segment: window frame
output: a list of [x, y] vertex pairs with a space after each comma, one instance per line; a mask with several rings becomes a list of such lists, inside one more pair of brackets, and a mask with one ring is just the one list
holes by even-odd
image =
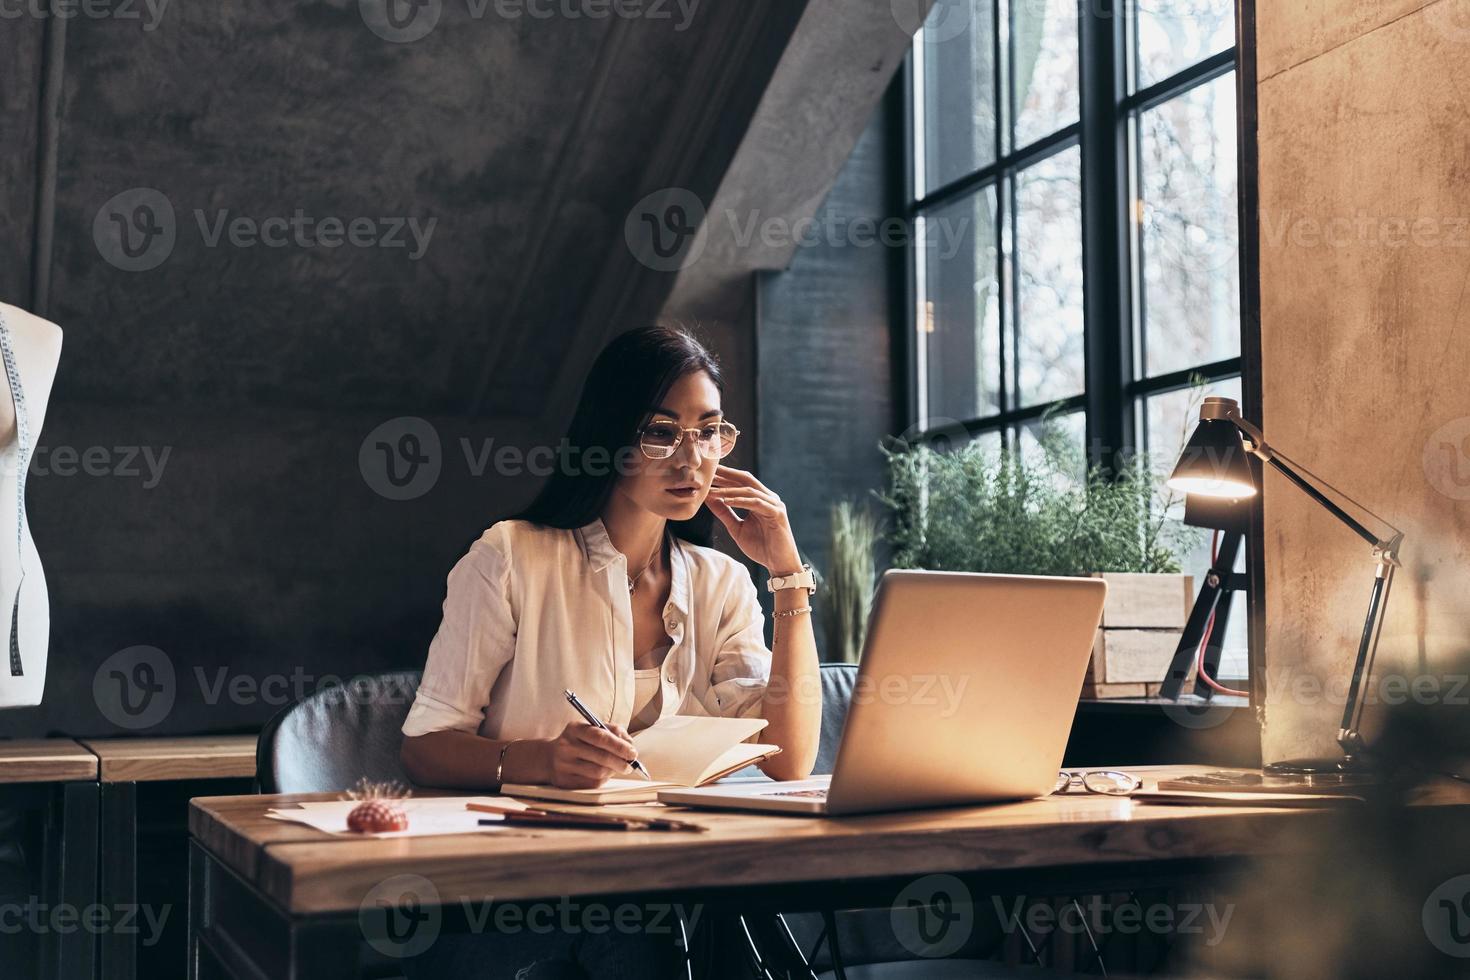
[[[1243, 414], [1265, 426], [1261, 365], [1261, 308], [1259, 223], [1258, 72], [1256, 49], [1256, 0], [1235, 0], [1235, 46], [1128, 95], [1131, 19], [1111, 13], [1114, 7], [1128, 8], [1129, 0], [1079, 0], [1079, 116], [1082, 168], [1085, 394], [1054, 403], [958, 421], [971, 437], [997, 431], [1008, 444], [1019, 425], [1039, 419], [1048, 409], [1085, 410], [1088, 462], [1110, 472], [1119, 460], [1102, 447], [1137, 445], [1137, 421], [1150, 396], [1188, 388], [1197, 374], [1210, 383], [1240, 377]], [[1153, 378], [1136, 376], [1134, 337], [1143, 313], [1132, 306], [1143, 268], [1137, 265], [1132, 214], [1135, 143], [1128, 127], [1132, 112], [1160, 104], [1233, 71], [1236, 96], [1240, 355]], [[895, 273], [902, 307], [897, 322], [903, 334], [894, 351], [902, 361], [904, 432], [909, 441], [947, 440], [956, 434], [951, 426], [920, 427], [927, 408], [919, 376], [920, 348], [916, 246], [911, 240]], [[1243, 597], [1248, 626], [1248, 686], [1251, 704], [1260, 705], [1265, 695], [1266, 574], [1263, 494], [1252, 500], [1244, 554], [1250, 587]], [[893, 132], [895, 168], [902, 183], [894, 199], [909, 228], [942, 187], [915, 199], [915, 111], [915, 58], [906, 56], [900, 78], [901, 123]], [[1111, 207], [1097, 207], [1098, 189], [1112, 186]], [[997, 102], [1005, 111], [999, 88], [1001, 64], [996, 65]], [[1263, 477], [1258, 461], [1250, 461], [1257, 482]], [[1112, 143], [1111, 152], [1098, 147], [1103, 140]]]
[[[951, 435], [956, 422], [972, 437], [997, 430], [1008, 445], [1015, 430], [1051, 412], [1085, 411], [1088, 462], [1110, 472], [1120, 461], [1118, 455], [1140, 445], [1137, 417], [1149, 397], [1190, 387], [1196, 375], [1211, 383], [1244, 375], [1248, 313], [1241, 304], [1242, 355], [1148, 377], [1141, 369], [1144, 299], [1141, 287], [1144, 254], [1133, 215], [1142, 135], [1136, 120], [1142, 113], [1234, 72], [1241, 95], [1242, 50], [1239, 11], [1234, 45], [1130, 94], [1128, 88], [1136, 20], [1112, 13], [1114, 3], [1131, 10], [1128, 0], [1078, 0], [1079, 119], [1026, 146], [1007, 146], [1016, 114], [1015, 93], [1007, 78], [1014, 32], [1001, 30], [1001, 2], [992, 5], [993, 58], [992, 83], [998, 106], [994, 161], [915, 197], [916, 176], [923, 163], [925, 121], [916, 109], [923, 67], [923, 44], [913, 46], [903, 71], [903, 219], [913, 228], [924, 215], [994, 185], [1000, 241], [1014, 234], [1016, 176], [1026, 169], [1076, 145], [1081, 155], [1084, 393], [1025, 407], [1011, 406], [1011, 356], [1016, 346], [1014, 256], [998, 255], [1000, 325], [999, 412], [929, 425], [924, 370], [927, 352], [920, 340], [918, 302], [921, 253], [912, 241], [905, 257], [905, 311], [908, 367], [907, 432], [916, 440]], [[1242, 239], [1240, 262], [1242, 292], [1246, 281], [1246, 245]], [[1245, 181], [1237, 181], [1237, 208], [1244, 212]], [[1243, 170], [1247, 154], [1242, 133], [1240, 159]], [[1238, 118], [1246, 105], [1237, 101]]]

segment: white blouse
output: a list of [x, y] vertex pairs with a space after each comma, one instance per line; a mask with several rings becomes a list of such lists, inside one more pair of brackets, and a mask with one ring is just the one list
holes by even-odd
[[661, 702], [661, 665], [672, 644], [666, 644], [649, 650], [650, 659], [657, 662], [657, 666], [646, 668], [634, 668], [635, 692], [630, 724], [627, 730], [632, 734], [658, 721]]
[[[449, 572], [441, 625], [430, 646], [421, 683], [402, 730], [409, 737], [447, 729], [475, 732], [489, 738], [552, 738], [579, 718], [563, 694], [569, 688], [601, 721], [628, 727], [634, 710], [633, 628], [626, 559], [613, 545], [600, 518], [576, 530], [555, 529], [515, 519], [490, 526]], [[764, 644], [764, 617], [751, 576], [742, 564], [722, 552], [675, 539], [671, 552], [671, 585], [663, 622], [672, 643], [660, 669], [661, 701], [659, 717], [673, 713], [751, 717], [759, 714], [770, 671], [771, 654]]]

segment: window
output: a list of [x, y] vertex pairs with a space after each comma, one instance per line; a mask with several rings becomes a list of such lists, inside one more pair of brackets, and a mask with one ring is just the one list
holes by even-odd
[[[955, 429], [1025, 449], [1041, 416], [1053, 412], [1095, 463], [1107, 465], [1118, 451], [1137, 447], [1159, 465], [1168, 466], [1192, 423], [1193, 379], [1203, 377], [1207, 394], [1241, 395], [1234, 0], [938, 0], [913, 45], [909, 69], [909, 217], [915, 229], [911, 283], [914, 321], [912, 411], [919, 430]], [[1236, 596], [1220, 674], [1237, 680], [1247, 674], [1245, 602]], [[1184, 564], [1198, 581], [1210, 563], [1208, 540]]]

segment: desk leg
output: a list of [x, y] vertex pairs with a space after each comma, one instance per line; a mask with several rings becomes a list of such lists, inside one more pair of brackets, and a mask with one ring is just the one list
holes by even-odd
[[[122, 913], [138, 909], [137, 880], [137, 783], [102, 783], [100, 797], [101, 825], [99, 835], [101, 846], [100, 886], [101, 902], [115, 921]], [[137, 933], [112, 931], [101, 936], [99, 955], [102, 980], [133, 980], [136, 975]]]
[[[48, 848], [47, 891], [80, 921], [97, 899], [98, 831], [98, 784], [94, 782], [73, 782], [57, 787], [48, 811], [48, 839], [56, 846]], [[95, 980], [97, 937], [83, 930], [72, 933], [51, 932], [44, 940], [50, 954], [47, 958], [54, 968], [54, 975], [61, 980]]]
[[189, 841], [189, 895], [187, 965], [188, 980], [220, 980], [227, 977], [242, 980], [347, 980], [364, 976], [359, 954], [364, 938], [358, 915], [292, 918], [258, 893], [254, 886], [235, 875], [196, 840]]
[[186, 980], [201, 980], [202, 973], [200, 963], [199, 934], [206, 920], [204, 913], [209, 904], [207, 872], [205, 866], [207, 859], [205, 852], [191, 839], [188, 845], [188, 898], [186, 944]]

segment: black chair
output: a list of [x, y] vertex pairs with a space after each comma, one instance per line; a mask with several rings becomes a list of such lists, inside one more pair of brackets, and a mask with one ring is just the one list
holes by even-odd
[[822, 721], [817, 758], [813, 770], [814, 774], [829, 774], [833, 771], [843, 728], [846, 722], [858, 671], [857, 665], [841, 663], [828, 663], [820, 665], [820, 673], [822, 693]]
[[342, 685], [324, 688], [281, 710], [263, 728], [257, 744], [256, 786], [261, 793], [341, 792], [350, 789], [361, 778], [410, 784], [399, 762], [401, 728], [414, 699], [422, 672], [399, 671], [357, 677]]

